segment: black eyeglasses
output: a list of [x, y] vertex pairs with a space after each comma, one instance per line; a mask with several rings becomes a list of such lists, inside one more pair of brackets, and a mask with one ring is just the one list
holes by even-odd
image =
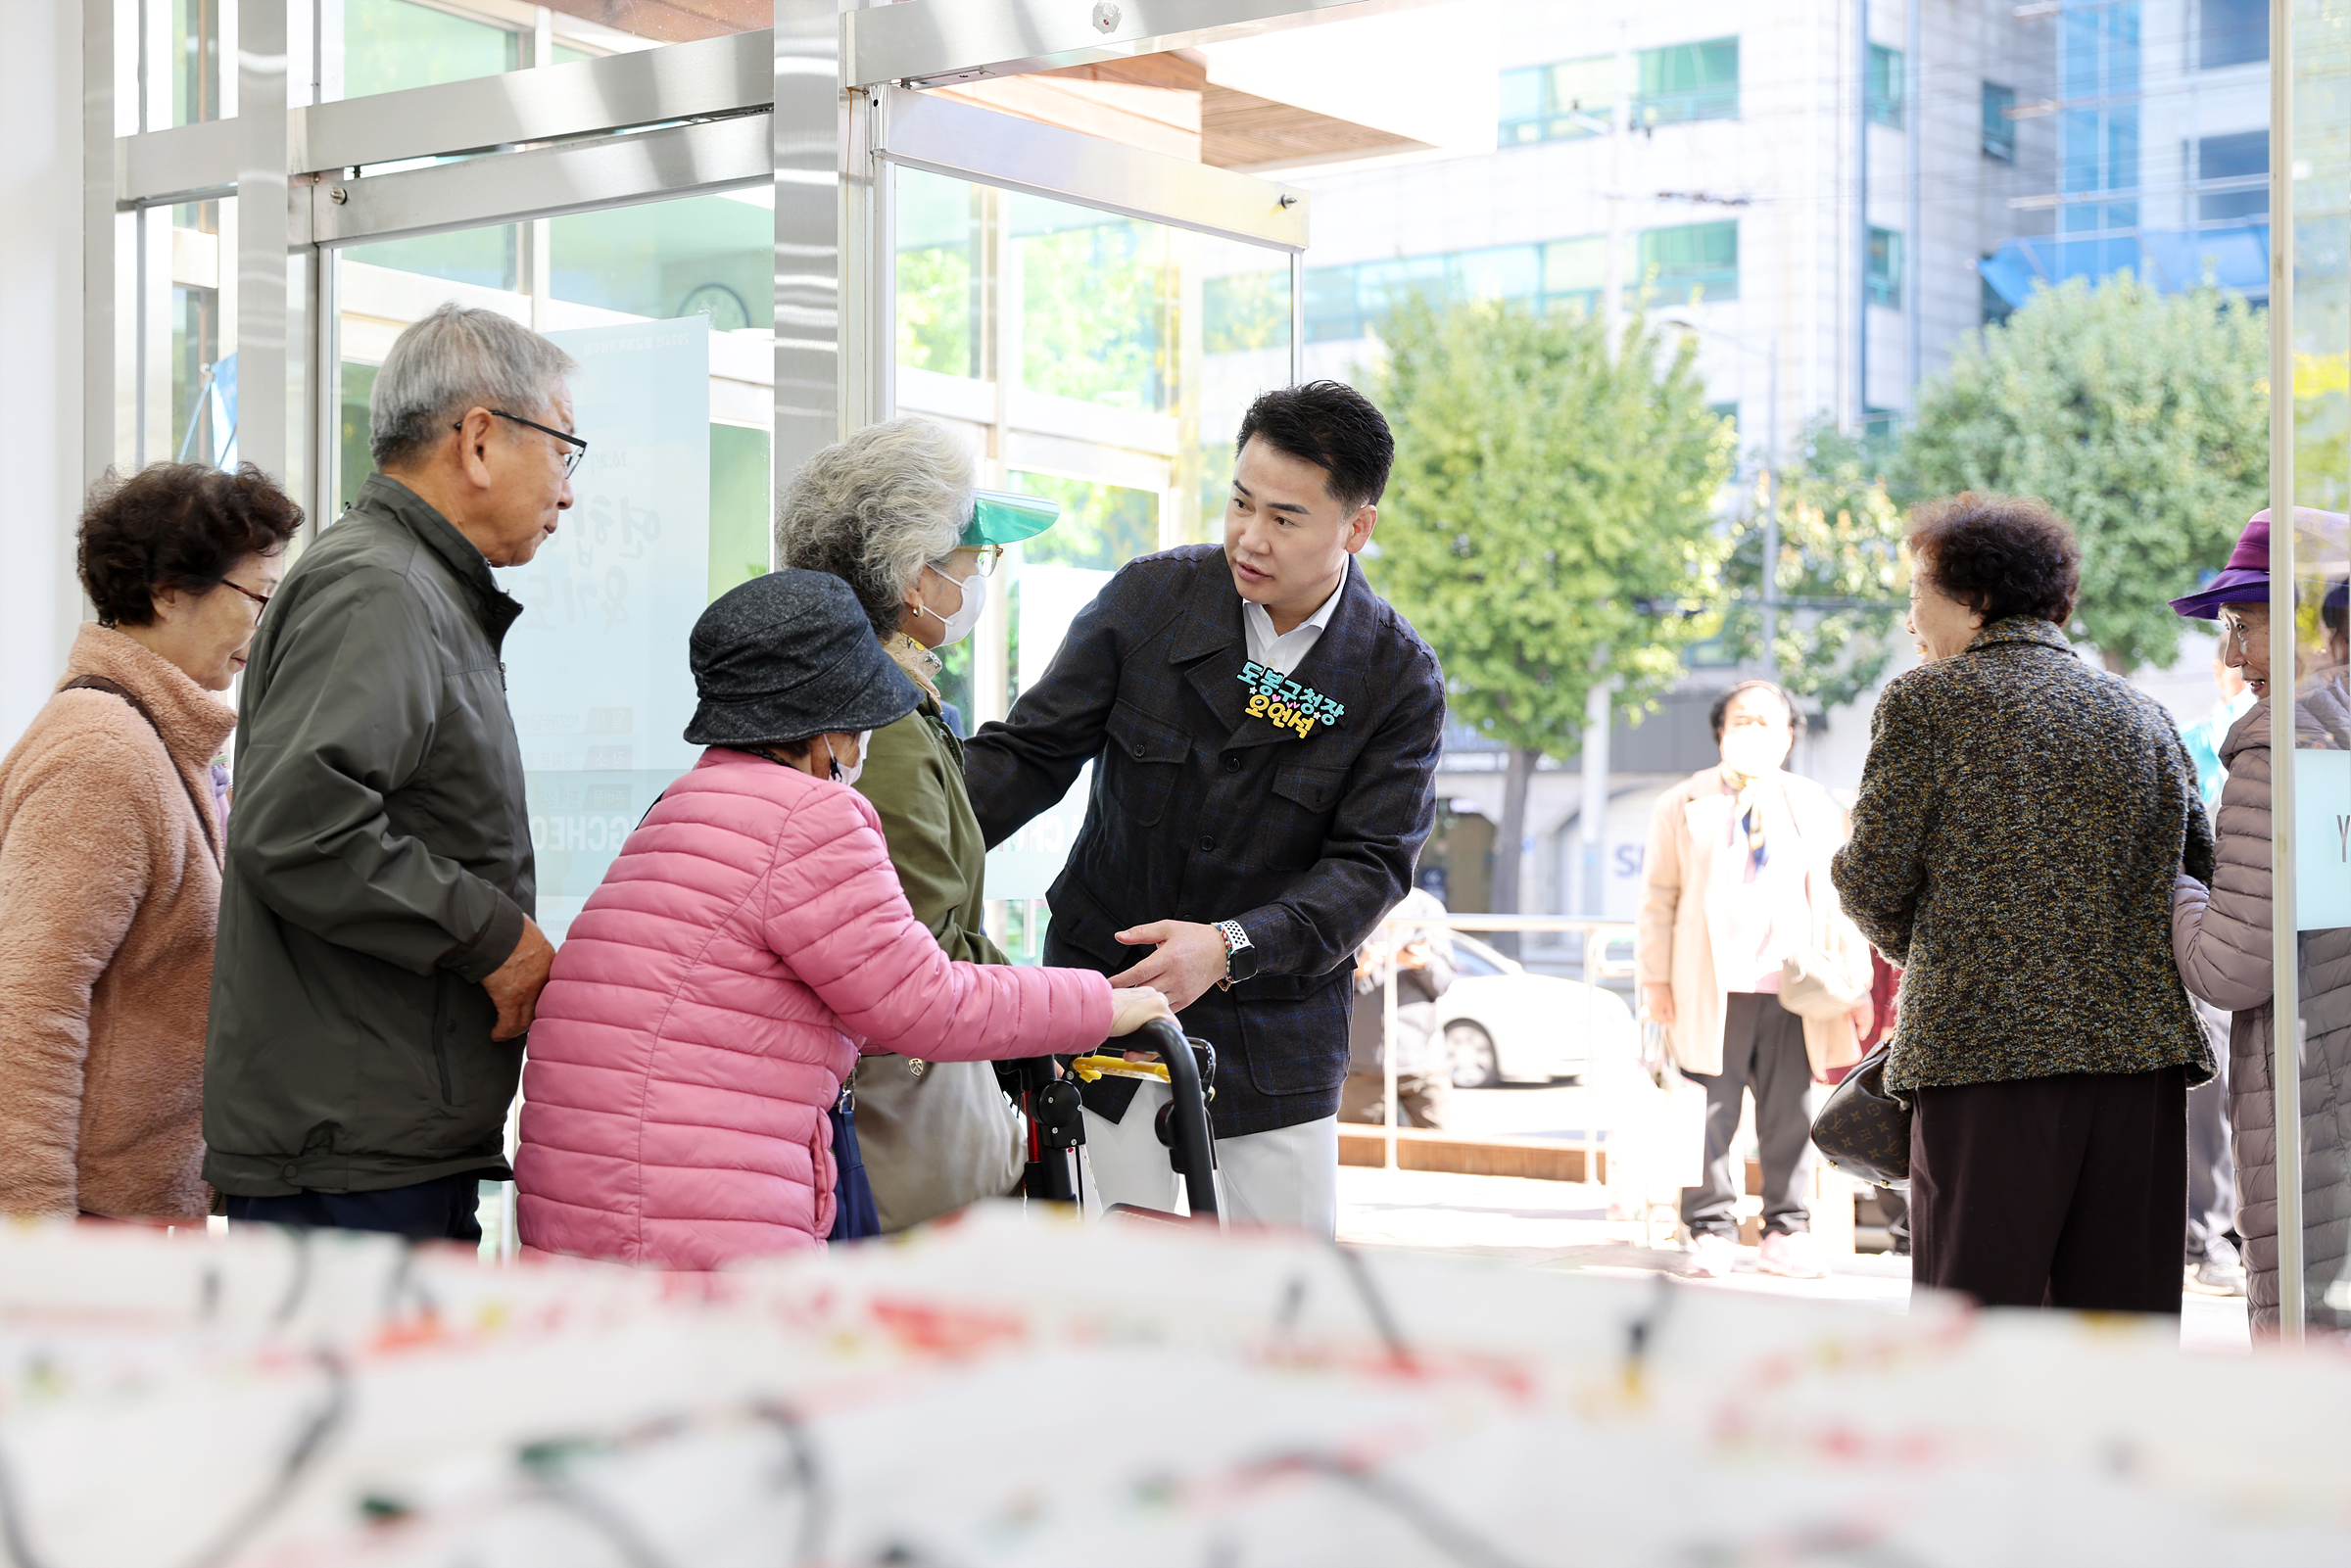
[[[567, 445], [571, 450], [563, 454], [564, 473], [567, 478], [573, 474], [588, 449], [588, 443], [575, 435], [549, 427], [532, 420], [503, 410], [488, 409], [494, 416], [505, 419], [545, 433]], [[452, 425], [453, 430], [462, 431], [462, 421]]]

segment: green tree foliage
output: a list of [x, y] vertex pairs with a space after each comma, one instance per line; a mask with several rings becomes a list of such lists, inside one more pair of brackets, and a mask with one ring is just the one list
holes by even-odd
[[[1781, 602], [1775, 648], [1783, 685], [1828, 708], [1847, 702], [1876, 683], [1899, 639], [1904, 579], [1898, 553], [1903, 522], [1869, 448], [1821, 414], [1807, 424], [1779, 478], [1780, 552], [1772, 590]], [[1761, 657], [1761, 592], [1769, 476], [1759, 469], [1746, 499], [1743, 525], [1724, 574], [1733, 595], [1722, 635], [1728, 654], [1741, 662]]]
[[[1414, 296], [1397, 308], [1380, 330], [1387, 356], [1373, 376], [1374, 396], [1397, 433], [1397, 455], [1368, 570], [1373, 582], [1432, 645], [1447, 671], [1451, 715], [1511, 747], [1511, 768], [1500, 842], [1514, 847], [1523, 833], [1524, 783], [1540, 754], [1563, 759], [1580, 752], [1588, 693], [1597, 682], [1614, 682], [1617, 706], [1634, 711], [1679, 678], [1681, 648], [1719, 630], [1725, 539], [1712, 506], [1730, 470], [1734, 438], [1729, 423], [1709, 410], [1691, 341], [1670, 348], [1640, 314], [1615, 333], [1580, 309], [1541, 315], [1519, 301], [1444, 304]], [[1496, 907], [1514, 908], [1517, 856], [1505, 851], [1497, 863]]]
[[1947, 371], [1924, 387], [1899, 459], [1906, 491], [1925, 497], [1971, 489], [2041, 497], [2072, 523], [2082, 541], [2084, 584], [2071, 632], [2095, 645], [2116, 672], [2174, 662], [2182, 622], [2166, 601], [2195, 589], [2200, 572], [2219, 568], [2248, 517], [2267, 501], [2267, 320], [2238, 297], [2206, 290], [2167, 297], [2125, 274], [2091, 288], [2078, 279], [2039, 293], [2005, 322], [1959, 346]]

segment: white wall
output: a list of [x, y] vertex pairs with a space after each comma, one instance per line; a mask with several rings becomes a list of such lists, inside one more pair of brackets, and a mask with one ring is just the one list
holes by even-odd
[[73, 570], [72, 533], [81, 491], [80, 0], [0, 0], [0, 474], [7, 475], [7, 499], [0, 507], [0, 559], [7, 561], [7, 602], [0, 614], [0, 751], [11, 745], [54, 687], [83, 608]]

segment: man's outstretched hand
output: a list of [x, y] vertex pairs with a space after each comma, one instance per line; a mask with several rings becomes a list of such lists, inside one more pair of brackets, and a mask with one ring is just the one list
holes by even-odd
[[1150, 987], [1162, 992], [1170, 1006], [1180, 1013], [1225, 975], [1228, 959], [1223, 937], [1213, 925], [1163, 920], [1117, 932], [1115, 940], [1128, 945], [1154, 945], [1154, 951], [1127, 971], [1109, 977], [1113, 987]]

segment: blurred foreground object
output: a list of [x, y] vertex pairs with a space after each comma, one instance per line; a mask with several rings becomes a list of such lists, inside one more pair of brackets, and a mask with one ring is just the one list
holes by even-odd
[[[1828, 1542], [1856, 1560], [1927, 1565], [2341, 1561], [2351, 1549], [2341, 1478], [2351, 1466], [2351, 1367], [2332, 1355], [2183, 1356], [2169, 1323], [1968, 1311], [1923, 1296], [1908, 1315], [1401, 1255], [1355, 1254], [1276, 1236], [1032, 1222], [1007, 1206], [893, 1240], [700, 1279], [570, 1262], [485, 1271], [463, 1254], [360, 1235], [252, 1230], [217, 1242], [61, 1225], [0, 1231], [0, 1536], [17, 1562], [597, 1568], [608, 1564], [1646, 1564], [1816, 1560]], [[1004, 1441], [1041, 1401], [1055, 1411], [1055, 1439]], [[2212, 1409], [2257, 1411], [2227, 1446], [2210, 1443]]]

